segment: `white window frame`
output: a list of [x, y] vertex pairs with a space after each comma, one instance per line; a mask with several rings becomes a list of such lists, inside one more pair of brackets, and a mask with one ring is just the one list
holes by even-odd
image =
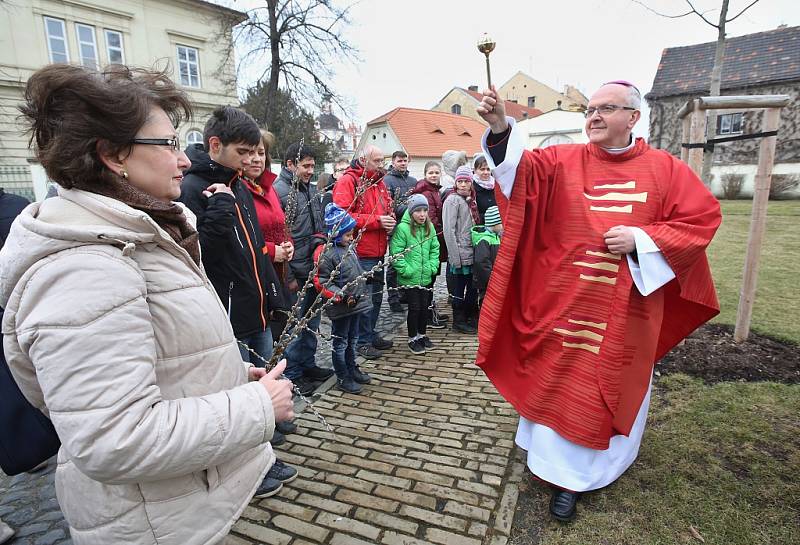
[[462, 112], [461, 105], [459, 104], [453, 104], [451, 107], [451, 113], [457, 115], [461, 115], [461, 110]]
[[[68, 42], [66, 28], [66, 22], [62, 19], [47, 16], [43, 16], [49, 59], [51, 63], [61, 62], [63, 61], [56, 61], [53, 57], [53, 52], [51, 43], [51, 39], [54, 39], [63, 41], [66, 58], [65, 63], [69, 63], [70, 59]], [[49, 33], [48, 21], [56, 22], [61, 25], [62, 32], [62, 36], [54, 36]]]
[[[720, 135], [732, 135], [741, 134], [743, 131], [743, 115], [740, 111], [736, 113], [724, 114], [719, 114], [719, 128], [717, 134]], [[733, 130], [735, 121], [738, 115], [739, 123], [739, 130]], [[723, 127], [726, 119], [729, 120], [729, 125], [727, 129]]]
[[[78, 46], [78, 57], [82, 66], [86, 66], [92, 68], [99, 68], [99, 57], [97, 43], [97, 38], [94, 26], [83, 23], [76, 22], [75, 25], [76, 39]], [[86, 63], [86, 59], [83, 54], [83, 47], [89, 45], [93, 48], [94, 54], [93, 64], [90, 65]], [[88, 42], [81, 39], [81, 29], [83, 28], [88, 29], [91, 33], [92, 41]]]
[[[118, 50], [121, 57], [119, 64], [125, 64], [125, 60], [124, 45], [123, 36], [122, 32], [115, 30], [106, 28], [104, 31], [104, 35], [106, 47], [107, 60], [110, 65], [114, 62], [111, 59], [111, 52]], [[109, 40], [109, 34], [116, 34], [119, 38], [119, 47], [111, 46]]]
[[[199, 59], [199, 49], [195, 47], [180, 44], [176, 44], [176, 55], [178, 63], [178, 74], [179, 80], [182, 86], [193, 88], [201, 88], [202, 82], [200, 74]], [[181, 68], [182, 63], [187, 66], [188, 83], [184, 83]], [[191, 65], [195, 66], [197, 74], [197, 82], [195, 86], [192, 83]], [[196, 61], [193, 62], [189, 60], [189, 50], [194, 50], [195, 52]], [[180, 56], [182, 48], [185, 52], [185, 60], [181, 60]]]
[[[197, 129], [192, 129], [188, 131], [187, 130], [186, 138], [187, 146], [192, 145], [198, 143], [202, 144], [204, 143], [203, 138], [203, 132]], [[197, 133], [200, 137], [199, 141], [194, 142], [190, 140], [190, 135], [194, 134], [192, 133]]]

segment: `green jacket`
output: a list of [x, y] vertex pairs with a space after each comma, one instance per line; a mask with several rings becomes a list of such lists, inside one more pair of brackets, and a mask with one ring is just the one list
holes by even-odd
[[393, 234], [390, 245], [390, 251], [392, 255], [401, 254], [407, 247], [412, 249], [397, 259], [392, 265], [397, 272], [398, 285], [409, 286], [428, 286], [439, 271], [440, 266], [439, 255], [439, 244], [435, 230], [432, 225], [428, 236], [425, 229], [422, 225], [416, 229], [416, 236], [412, 235], [411, 228], [412, 219], [407, 211]]
[[496, 257], [500, 247], [501, 237], [490, 229], [482, 225], [473, 228], [471, 232], [472, 244], [474, 249], [473, 268], [473, 277], [476, 288], [482, 293], [486, 291]]

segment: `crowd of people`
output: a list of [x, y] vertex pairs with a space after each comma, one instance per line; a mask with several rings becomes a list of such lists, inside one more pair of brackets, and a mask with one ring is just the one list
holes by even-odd
[[[100, 72], [78, 66], [52, 65], [35, 72], [28, 81], [23, 109], [38, 159], [58, 188], [54, 196], [20, 209], [0, 252], [0, 284], [5, 358], [24, 397], [51, 419], [61, 441], [56, 479], [58, 498], [75, 543], [221, 543], [251, 498], [273, 496], [299, 472], [276, 458], [272, 447], [294, 431], [292, 394], [308, 395], [333, 374], [341, 391], [358, 394], [373, 380], [355, 360], [380, 358], [394, 344], [377, 332], [385, 292], [392, 312], [406, 312], [407, 350], [417, 356], [434, 347], [427, 328], [446, 328], [449, 320], [434, 302], [434, 284], [444, 269], [454, 331], [473, 336], [483, 314], [477, 362], [521, 417], [516, 443], [527, 451], [530, 472], [554, 486], [550, 510], [559, 521], [572, 519], [580, 492], [609, 485], [635, 460], [649, 400], [649, 379], [654, 360], [716, 311], [716, 300], [703, 251], [719, 223], [719, 206], [686, 167], [631, 136], [641, 98], [627, 81], [607, 84], [591, 98], [586, 118], [590, 144], [525, 152], [493, 89], [487, 90], [478, 110], [489, 125], [480, 154], [452, 150], [425, 164], [420, 181], [410, 174], [408, 154], [395, 150], [387, 171], [384, 151], [368, 144], [353, 158], [336, 160], [332, 174], [313, 180], [319, 157], [304, 143], [289, 144], [276, 175], [271, 167], [274, 137], [241, 108], [217, 107], [205, 124], [202, 143], [182, 149], [175, 127], [192, 113], [188, 98], [164, 73], [116, 66]], [[329, 318], [332, 369], [317, 362], [322, 314]], [[642, 203], [627, 219], [639, 228], [616, 224], [627, 206], [600, 206], [607, 200]], [[620, 190], [646, 190], [631, 197]], [[580, 403], [569, 397], [579, 387]]]

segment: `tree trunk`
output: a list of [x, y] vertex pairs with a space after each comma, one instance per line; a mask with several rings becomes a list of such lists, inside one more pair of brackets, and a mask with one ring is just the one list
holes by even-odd
[[279, 82], [280, 68], [280, 37], [278, 31], [278, 0], [267, 0], [269, 15], [270, 32], [269, 36], [271, 55], [271, 63], [269, 80], [267, 86], [267, 103], [265, 109], [265, 113], [267, 128], [271, 127], [275, 120], [276, 113], [275, 108], [276, 101], [273, 97], [277, 96]]
[[[716, 45], [714, 63], [711, 74], [710, 89], [709, 96], [719, 96], [721, 91], [721, 78], [724, 61], [726, 19], [728, 10], [729, 0], [723, 0], [720, 13], [718, 27], [718, 36]], [[713, 163], [714, 154], [713, 150], [706, 150], [704, 153], [702, 173], [701, 177], [706, 186], [710, 187], [712, 182], [711, 170]], [[706, 132], [707, 139], [716, 136], [718, 114], [714, 111], [710, 111], [708, 115]]]

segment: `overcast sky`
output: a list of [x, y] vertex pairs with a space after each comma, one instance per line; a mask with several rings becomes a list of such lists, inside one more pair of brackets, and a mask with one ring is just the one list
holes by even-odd
[[[477, 50], [476, 41], [486, 31], [496, 40], [497, 46], [491, 57], [493, 81], [499, 86], [519, 70], [560, 91], [568, 83], [576, 86], [588, 96], [604, 81], [624, 79], [634, 82], [645, 94], [650, 90], [663, 48], [715, 41], [717, 31], [694, 15], [678, 19], [663, 19], [630, 0], [490, 0], [486, 1], [428, 0], [363, 0], [351, 9], [353, 24], [347, 33], [351, 42], [360, 49], [363, 62], [355, 66], [338, 66], [334, 87], [354, 102], [355, 120], [360, 126], [398, 106], [431, 109], [453, 86], [486, 85], [484, 58]], [[800, 25], [800, 5], [797, 0], [762, 0], [728, 26], [728, 37], [773, 29], [782, 24]], [[649, 6], [662, 13], [678, 14], [688, 10], [683, 0], [642, 0]], [[697, 0], [692, 3], [714, 23], [718, 19], [721, 0]], [[730, 0], [729, 18], [749, 4], [752, 0]], [[241, 10], [259, 0], [236, 0], [232, 5]], [[637, 135], [647, 135], [646, 117], [637, 126]]]

